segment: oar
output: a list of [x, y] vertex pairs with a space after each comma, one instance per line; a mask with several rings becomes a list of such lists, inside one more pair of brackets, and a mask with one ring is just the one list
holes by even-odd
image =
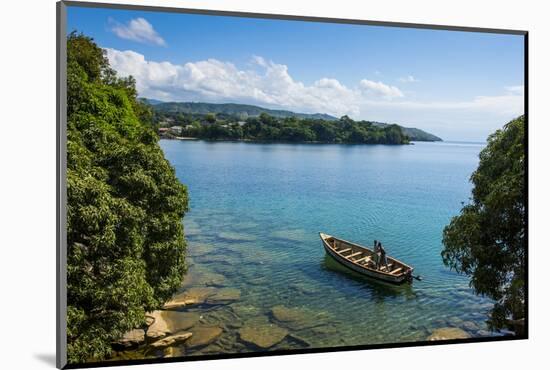
[[418, 275], [414, 276], [410, 276], [413, 278], [419, 281], [422, 281], [423, 280], [422, 276]]

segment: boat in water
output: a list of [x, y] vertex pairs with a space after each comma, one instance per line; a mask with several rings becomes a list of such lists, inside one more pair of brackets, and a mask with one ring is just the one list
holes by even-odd
[[382, 265], [377, 268], [377, 255], [372, 249], [341, 239], [335, 237], [321, 232], [319, 234], [326, 252], [343, 265], [363, 275], [384, 281], [396, 284], [412, 281], [413, 277], [412, 273], [414, 268], [394, 258], [387, 256], [387, 265]]

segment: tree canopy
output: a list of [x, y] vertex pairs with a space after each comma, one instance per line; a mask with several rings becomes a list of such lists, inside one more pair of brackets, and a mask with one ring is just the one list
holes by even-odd
[[102, 49], [91, 38], [72, 32], [67, 39], [67, 261], [67, 341], [69, 363], [104, 359], [111, 352], [111, 342], [128, 330], [144, 324], [145, 313], [161, 306], [180, 285], [185, 271], [185, 244], [182, 221], [188, 206], [187, 189], [180, 183], [158, 144], [158, 137], [149, 124], [143, 123], [151, 117], [150, 109], [137, 100], [135, 81], [132, 77], [120, 79], [110, 67]]
[[[286, 130], [301, 131], [298, 125], [302, 124], [313, 130], [316, 136], [314, 141], [331, 143], [336, 142], [352, 142], [359, 139], [359, 143], [384, 143], [388, 141], [385, 136], [387, 132], [401, 130], [404, 139], [405, 135], [411, 141], [441, 141], [442, 139], [434, 135], [419, 129], [381, 122], [361, 120], [352, 120], [346, 116], [338, 118], [325, 114], [317, 113], [313, 114], [297, 113], [290, 111], [269, 109], [253, 105], [194, 102], [163, 102], [153, 99], [141, 98], [140, 100], [149, 104], [153, 111], [153, 123], [158, 126], [167, 127], [177, 126], [182, 127], [197, 124], [194, 126], [217, 124], [222, 129], [216, 128], [217, 133], [224, 134], [215, 140], [255, 140], [260, 141], [268, 139], [252, 137], [251, 133], [244, 132], [239, 137], [239, 130], [233, 130], [236, 125], [245, 126], [258, 124], [258, 119], [262, 125], [277, 126], [285, 126]], [[286, 138], [275, 136], [278, 132], [277, 127], [266, 127], [266, 132], [261, 133], [270, 137], [269, 141], [290, 141]], [[188, 131], [188, 135], [208, 139], [208, 137], [200, 137], [204, 133], [197, 129]], [[260, 118], [262, 114], [273, 118], [266, 122]], [[355, 135], [344, 130], [355, 127]], [[365, 142], [365, 136], [372, 136]], [[342, 125], [344, 121], [351, 124]]]
[[525, 156], [524, 152], [525, 128], [524, 117], [522, 116], [505, 125], [502, 130], [498, 130], [488, 137], [488, 146], [481, 151], [479, 166], [471, 177], [473, 188], [471, 201], [463, 207], [459, 216], [454, 217], [443, 233], [444, 248], [442, 254], [444, 263], [451, 268], [471, 277], [471, 285], [477, 293], [490, 297], [496, 301], [490, 315], [489, 324], [494, 330], [506, 327], [508, 320], [519, 320], [525, 317], [526, 240]]
[[[387, 125], [382, 127], [366, 121], [355, 121], [346, 116], [334, 121], [327, 121], [322, 119], [289, 117], [282, 118], [273, 116], [262, 112], [258, 117], [251, 117], [239, 123], [228, 116], [221, 116], [218, 120], [216, 115], [211, 114], [201, 115], [193, 115], [185, 120], [191, 124], [186, 123], [181, 132], [182, 136], [194, 137], [209, 140], [240, 140], [286, 142], [312, 142], [335, 143], [372, 144], [409, 144], [409, 138], [398, 125]], [[180, 112], [177, 122], [185, 122]]]

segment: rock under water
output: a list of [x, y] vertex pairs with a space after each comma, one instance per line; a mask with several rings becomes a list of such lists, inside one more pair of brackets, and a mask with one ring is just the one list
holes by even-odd
[[206, 299], [206, 304], [227, 304], [231, 303], [240, 299], [241, 293], [240, 289], [232, 288], [223, 288], [216, 291]]
[[173, 310], [181, 308], [186, 306], [200, 304], [204, 303], [207, 298], [215, 293], [215, 288], [211, 287], [193, 287], [186, 290], [182, 293], [175, 296], [163, 306], [163, 310]]
[[453, 327], [448, 327], [444, 328], [440, 328], [433, 331], [431, 335], [426, 340], [433, 341], [440, 340], [461, 339], [465, 339], [470, 338], [470, 335], [462, 329]]
[[246, 343], [252, 344], [260, 348], [265, 349], [272, 347], [283, 340], [288, 335], [289, 331], [265, 320], [250, 320], [244, 324], [242, 328], [240, 328], [238, 332], [240, 339]]
[[165, 311], [154, 311], [153, 313], [149, 314], [154, 320], [153, 324], [147, 329], [146, 337], [149, 342], [152, 342], [177, 332], [188, 329], [195, 325], [199, 321], [200, 317], [199, 313], [191, 312]]
[[292, 329], [303, 329], [318, 326], [322, 324], [318, 319], [316, 313], [306, 309], [296, 307], [292, 308], [281, 305], [277, 305], [272, 308], [271, 312], [275, 320], [282, 325]]
[[221, 327], [215, 326], [197, 326], [192, 329], [193, 336], [185, 343], [186, 347], [191, 348], [205, 346], [212, 343], [221, 335], [223, 331]]
[[193, 334], [190, 332], [184, 332], [186, 333], [181, 333], [166, 337], [155, 342], [150, 344], [151, 347], [155, 349], [165, 348], [177, 344], [181, 343], [187, 340], [192, 337]]

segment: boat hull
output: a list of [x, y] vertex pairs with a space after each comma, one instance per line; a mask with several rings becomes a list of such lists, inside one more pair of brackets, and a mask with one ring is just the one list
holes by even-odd
[[326, 253], [333, 257], [336, 261], [352, 270], [365, 276], [383, 281], [394, 284], [401, 284], [405, 282], [410, 282], [412, 271], [412, 267], [408, 273], [399, 275], [393, 275], [381, 273], [368, 268], [363, 267], [354, 263], [341, 255], [334, 250], [322, 236], [321, 239]]

